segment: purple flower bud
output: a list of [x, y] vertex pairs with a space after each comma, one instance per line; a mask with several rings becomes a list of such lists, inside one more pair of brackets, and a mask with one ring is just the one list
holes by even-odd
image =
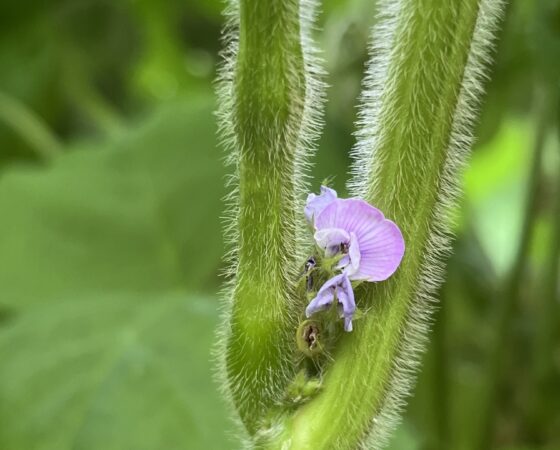
[[315, 313], [327, 309], [333, 302], [336, 298], [340, 307], [341, 315], [344, 319], [344, 329], [348, 332], [352, 331], [352, 318], [356, 308], [352, 286], [347, 274], [343, 273], [332, 278], [323, 284], [316, 296], [309, 304], [306, 309], [306, 315], [308, 318]]
[[312, 224], [314, 219], [332, 202], [337, 199], [337, 193], [332, 189], [325, 186], [321, 186], [321, 192], [319, 196], [313, 193], [309, 194], [307, 200], [304, 212], [307, 219], [310, 224]]

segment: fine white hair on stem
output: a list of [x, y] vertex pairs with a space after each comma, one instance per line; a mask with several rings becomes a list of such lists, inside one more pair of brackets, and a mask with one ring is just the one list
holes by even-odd
[[[473, 141], [473, 131], [488, 66], [491, 60], [496, 29], [502, 14], [504, 1], [500, 0], [481, 0], [458, 96], [453, 116], [451, 129], [435, 207], [430, 222], [429, 235], [414, 296], [409, 309], [396, 356], [381, 407], [371, 421], [369, 430], [360, 447], [364, 449], [380, 449], [386, 446], [392, 432], [400, 421], [400, 415], [415, 381], [420, 355], [424, 349], [436, 302], [433, 294], [442, 282], [444, 269], [442, 262], [449, 253], [451, 241], [449, 213], [460, 192], [458, 183], [459, 175], [468, 157]], [[376, 153], [384, 99], [391, 85], [388, 81], [389, 67], [394, 57], [397, 20], [402, 20], [402, 8], [409, 0], [381, 0], [378, 6], [380, 13], [378, 22], [373, 28], [370, 52], [371, 56], [364, 81], [358, 122], [357, 143], [352, 153], [354, 160], [349, 188], [352, 195], [362, 197], [381, 188], [377, 184], [376, 169], [384, 164], [383, 156]]]
[[318, 12], [318, 0], [301, 0], [300, 8], [301, 41], [305, 67], [306, 91], [303, 118], [296, 151], [296, 164], [294, 174], [294, 178], [296, 182], [296, 201], [294, 205], [297, 224], [296, 247], [299, 262], [305, 260], [308, 256], [309, 245], [308, 230], [304, 213], [305, 200], [309, 191], [309, 182], [312, 157], [315, 152], [316, 142], [320, 135], [322, 128], [326, 86], [324, 82], [325, 74], [319, 51], [312, 38]]
[[[275, 280], [280, 284], [287, 286], [284, 293], [286, 304], [290, 306], [291, 323], [297, 320], [299, 301], [294, 294], [294, 284], [297, 279], [298, 266], [295, 262], [304, 260], [307, 247], [305, 236], [300, 230], [305, 230], [303, 208], [311, 159], [321, 127], [324, 96], [323, 74], [317, 50], [313, 44], [311, 36], [316, 16], [316, 0], [301, 0], [299, 4], [300, 40], [303, 54], [305, 93], [304, 97], [294, 88], [292, 99], [301, 111], [301, 119], [287, 132], [288, 140], [294, 146], [288, 150], [293, 152], [293, 165], [280, 168], [271, 166], [270, 171], [282, 170], [281, 176], [285, 179], [285, 185], [278, 187], [289, 202], [292, 216], [285, 219], [295, 231], [286, 245], [290, 250], [278, 264], [282, 267], [282, 280]], [[250, 400], [252, 390], [249, 380], [227, 374], [226, 363], [227, 342], [232, 338], [230, 324], [234, 289], [243, 272], [239, 270], [238, 255], [238, 246], [241, 230], [237, 229], [237, 219], [241, 212], [239, 204], [239, 166], [241, 146], [239, 131], [236, 127], [236, 100], [235, 73], [239, 42], [239, 0], [229, 0], [225, 12], [226, 22], [223, 35], [222, 65], [217, 78], [219, 135], [222, 147], [226, 150], [226, 163], [234, 172], [227, 179], [228, 194], [225, 199], [226, 207], [224, 231], [227, 250], [225, 257], [226, 267], [224, 274], [226, 280], [222, 295], [222, 318], [213, 354], [217, 363], [216, 378], [232, 410], [238, 410], [232, 395], [232, 387], [236, 386], [245, 392], [243, 396]], [[251, 439], [244, 430], [243, 425], [236, 414], [238, 428], [246, 446], [250, 446]], [[254, 377], [266, 378], [267, 383], [277, 383], [277, 375], [265, 373], [254, 373]], [[271, 397], [286, 386], [270, 386]], [[292, 354], [285, 354], [286, 366], [291, 365]], [[294, 330], [286, 325], [285, 335], [293, 334]], [[281, 375], [289, 382], [292, 372]]]

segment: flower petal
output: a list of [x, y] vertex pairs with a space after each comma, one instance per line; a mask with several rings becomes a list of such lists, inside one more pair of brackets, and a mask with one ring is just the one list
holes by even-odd
[[357, 272], [360, 266], [361, 262], [361, 251], [358, 239], [355, 233], [351, 231], [350, 236], [349, 254], [350, 262], [349, 266], [346, 271], [347, 275], [352, 275]]
[[323, 292], [319, 292], [315, 298], [309, 303], [305, 312], [307, 318], [311, 317], [315, 313], [323, 310], [329, 307], [332, 303], [334, 299], [334, 293], [332, 289], [330, 289]]
[[398, 226], [384, 217], [381, 211], [360, 199], [336, 199], [321, 212], [315, 219], [315, 226], [318, 231], [327, 228], [340, 228], [349, 233], [354, 233], [358, 240], [360, 256], [359, 268], [357, 272], [349, 276], [355, 280], [381, 281], [386, 279], [394, 273], [401, 261], [404, 253], [404, 241]]
[[404, 240], [401, 232], [397, 225], [388, 220], [384, 220], [383, 222], [369, 232], [363, 235], [360, 241], [361, 259], [359, 270], [351, 277], [355, 280], [362, 279], [369, 281], [381, 281], [390, 277], [397, 269], [403, 257], [405, 248]]
[[352, 331], [352, 318], [356, 308], [354, 295], [350, 280], [346, 274], [343, 274], [344, 276], [341, 281], [338, 285], [336, 289], [336, 293], [338, 301], [342, 307], [342, 317], [344, 317], [345, 321], [344, 327], [346, 331]]
[[343, 277], [343, 273], [332, 278], [325, 282], [318, 292], [316, 297], [309, 303], [306, 309], [306, 316], [309, 317], [316, 312], [323, 310], [330, 306], [334, 300], [334, 297], [336, 286], [341, 280]]
[[350, 243], [350, 236], [345, 230], [338, 228], [328, 228], [317, 231], [314, 236], [317, 245], [325, 251], [325, 256], [328, 258], [332, 257], [340, 251], [340, 247], [342, 243]]
[[351, 232], [350, 237], [348, 249], [348, 254], [341, 258], [341, 259], [337, 265], [336, 268], [344, 271], [344, 273], [351, 277], [353, 275], [358, 271], [361, 259], [361, 254], [358, 241], [355, 233]]
[[315, 218], [330, 204], [337, 199], [337, 195], [336, 191], [332, 189], [325, 186], [321, 186], [321, 193], [317, 195], [313, 193], [309, 194], [304, 211], [307, 219], [309, 223], [313, 223], [314, 218]]
[[341, 315], [344, 319], [344, 327], [346, 331], [352, 331], [352, 318], [356, 308], [354, 295], [351, 283], [347, 274], [343, 273], [330, 279], [323, 284], [317, 295], [309, 304], [306, 309], [306, 316], [309, 317], [315, 313], [323, 310], [329, 307], [335, 299], [336, 292], [336, 299], [342, 311]]
[[370, 229], [372, 225], [383, 221], [384, 217], [381, 211], [365, 202], [363, 199], [350, 199], [337, 199], [324, 208], [319, 215], [315, 216], [315, 228], [318, 230], [326, 228], [340, 228], [350, 232], [355, 232], [359, 239], [362, 233]]

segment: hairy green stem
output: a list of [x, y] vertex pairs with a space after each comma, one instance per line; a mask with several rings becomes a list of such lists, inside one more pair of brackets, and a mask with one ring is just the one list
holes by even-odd
[[304, 164], [303, 143], [309, 143], [313, 125], [308, 110], [313, 88], [306, 52], [301, 8], [298, 0], [241, 0], [238, 5], [234, 3], [232, 33], [237, 36], [226, 52], [226, 67], [223, 72], [221, 93], [223, 126], [226, 143], [231, 147], [233, 163], [238, 171], [232, 222], [236, 231], [230, 234], [234, 250], [232, 269], [235, 280], [230, 292], [231, 309], [227, 315], [224, 329], [225, 353], [222, 370], [230, 399], [249, 434], [254, 434], [266, 420], [271, 408], [278, 404], [295, 373], [293, 361], [298, 314], [294, 293], [298, 264], [302, 264], [296, 229]]
[[342, 338], [333, 355], [334, 363], [326, 373], [321, 393], [292, 416], [271, 447], [299, 449], [328, 449], [382, 448], [396, 422], [405, 397], [412, 386], [419, 353], [423, 348], [431, 311], [431, 297], [441, 278], [441, 256], [448, 248], [447, 207], [455, 198], [457, 171], [469, 150], [474, 110], [481, 95], [481, 79], [502, 2], [491, 0], [467, 0], [459, 2], [444, 0], [404, 0], [397, 2], [381, 2], [383, 16], [374, 35], [374, 54], [366, 81], [354, 176], [350, 191], [374, 204], [399, 225], [405, 237], [407, 249], [399, 271], [388, 281], [374, 285], [366, 282], [355, 291], [359, 306], [372, 306], [371, 310], [355, 329]]

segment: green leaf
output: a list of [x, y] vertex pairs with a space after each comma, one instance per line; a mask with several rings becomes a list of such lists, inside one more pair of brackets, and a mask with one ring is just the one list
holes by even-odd
[[405, 421], [399, 425], [391, 439], [388, 444], [387, 449], [390, 450], [419, 450], [421, 446], [415, 433], [409, 422]]
[[8, 450], [121, 450], [126, 449], [143, 450], [217, 448], [230, 448], [224, 434], [227, 427], [223, 404], [219, 399], [211, 382], [209, 350], [217, 317], [213, 299], [190, 296], [180, 293], [142, 295], [108, 294], [86, 297], [71, 297], [39, 307], [8, 322], [0, 331], [0, 448]]
[[504, 122], [493, 138], [477, 150], [465, 175], [465, 199], [473, 220], [473, 225], [481, 244], [495, 271], [499, 276], [504, 276], [512, 265], [516, 249], [510, 244], [517, 241], [521, 232], [522, 216], [527, 180], [530, 164], [530, 153], [526, 150], [531, 147], [532, 130], [530, 122], [511, 118]]
[[165, 289], [186, 287], [192, 289], [215, 288], [222, 250], [220, 215], [224, 171], [216, 145], [212, 102], [206, 98], [165, 108], [116, 139], [101, 145], [81, 145], [59, 158], [48, 168], [22, 167], [4, 174], [0, 181], [0, 281], [1, 291], [0, 304], [15, 307], [45, 302], [52, 298], [67, 298], [92, 292], [121, 290], [126, 291], [157, 292]]
[[214, 105], [207, 97], [163, 108], [111, 141], [77, 145], [47, 167], [20, 167], [4, 173], [0, 181], [0, 410], [0, 448], [8, 450], [123, 449], [147, 450], [172, 449], [227, 448], [225, 409], [211, 380], [210, 353], [217, 316], [215, 299], [183, 294], [185, 288], [192, 290], [213, 288], [222, 250], [219, 217], [221, 206], [223, 168], [215, 146]]

